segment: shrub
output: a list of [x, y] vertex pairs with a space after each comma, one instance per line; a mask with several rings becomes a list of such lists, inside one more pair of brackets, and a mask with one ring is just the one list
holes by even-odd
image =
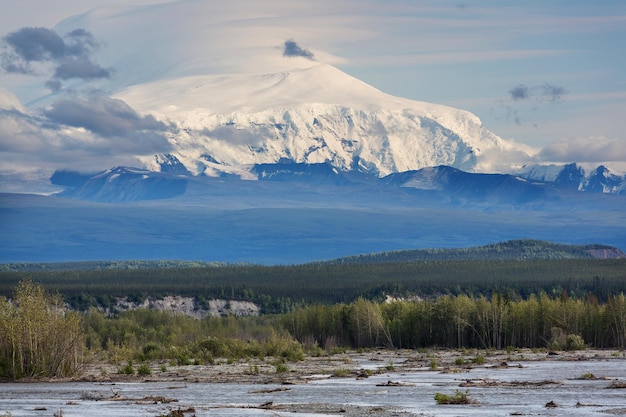
[[277, 362], [273, 365], [275, 366], [276, 373], [284, 373], [289, 372], [289, 368], [287, 366], [284, 362]]
[[135, 370], [133, 366], [132, 361], [128, 361], [128, 363], [123, 367], [118, 370], [119, 375], [120, 374], [129, 375], [133, 375], [135, 374]]
[[143, 364], [137, 369], [137, 373], [140, 375], [151, 375], [151, 370], [149, 366], [145, 364]]
[[481, 355], [479, 355], [472, 359], [472, 362], [477, 365], [484, 365], [485, 363], [485, 357]]
[[569, 350], [581, 350], [585, 349], [585, 344], [584, 340], [580, 335], [574, 334], [570, 334], [567, 336], [566, 343], [566, 349]]
[[446, 394], [444, 394], [437, 392], [434, 397], [435, 401], [439, 404], [470, 404], [474, 402], [469, 398], [469, 392], [463, 392], [456, 390], [455, 394], [451, 396]]
[[548, 344], [548, 348], [551, 350], [563, 350], [566, 346], [567, 340], [567, 336], [566, 332], [562, 329], [554, 326], [551, 330], [552, 337]]
[[189, 357], [186, 353], [182, 353], [176, 358], [176, 362], [178, 366], [184, 366], [191, 365], [192, 363], [191, 359]]
[[349, 370], [345, 368], [338, 368], [333, 371], [332, 376], [337, 378], [346, 377], [350, 375], [350, 370]]
[[142, 352], [144, 359], [157, 359], [159, 352], [160, 348], [159, 347], [156, 343], [151, 342], [142, 347]]

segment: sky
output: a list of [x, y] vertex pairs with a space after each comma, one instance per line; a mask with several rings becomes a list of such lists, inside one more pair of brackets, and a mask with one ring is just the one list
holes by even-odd
[[[155, 0], [0, 0], [0, 151], [3, 155], [0, 170], [14, 168], [20, 164], [50, 164], [68, 157], [81, 160], [84, 168], [108, 153], [129, 157], [140, 150], [154, 152], [167, 150], [166, 134], [172, 127], [134, 109], [107, 94], [115, 92], [115, 80], [131, 80], [134, 74], [156, 78], [176, 73], [166, 68], [155, 68], [153, 62], [186, 63], [185, 71], [247, 70], [258, 63], [249, 51], [254, 47], [273, 47], [292, 40], [293, 53], [310, 54], [320, 61], [329, 63], [389, 94], [461, 108], [476, 114], [487, 128], [499, 136], [534, 147], [546, 160], [558, 162], [626, 162], [626, 3], [622, 0], [583, 1], [579, 0], [470, 1], [456, 0], [319, 0], [314, 2], [301, 0], [234, 0], [227, 2], [180, 0], [184, 3]], [[94, 92], [79, 97], [59, 99], [52, 107], [37, 98], [61, 91], [104, 87], [108, 93]], [[93, 124], [85, 127], [73, 121], [93, 111]], [[140, 140], [129, 145], [123, 129], [138, 131]], [[123, 30], [108, 24], [114, 15], [117, 22], [126, 22]], [[198, 56], [216, 57], [199, 62]], [[149, 71], [142, 63], [153, 63]]]

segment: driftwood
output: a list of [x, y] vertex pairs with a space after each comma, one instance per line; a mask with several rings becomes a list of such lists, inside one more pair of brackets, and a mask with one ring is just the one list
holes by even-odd
[[268, 401], [258, 406], [259, 409], [272, 409], [273, 407], [273, 401]]
[[288, 388], [276, 388], [272, 389], [266, 389], [251, 391], [248, 393], [253, 394], [265, 394], [279, 392], [289, 391], [292, 389]]
[[178, 400], [176, 399], [169, 398], [162, 396], [147, 396], [145, 397], [140, 399], [134, 400], [130, 400], [132, 401], [136, 404], [165, 404], [174, 402], [178, 402]]
[[626, 389], [626, 381], [620, 380], [615, 380], [606, 388], [613, 389]]
[[473, 380], [469, 379], [459, 385], [461, 387], [536, 387], [548, 385], [560, 385], [563, 383], [559, 381], [550, 380], [536, 381], [499, 381], [495, 380], [485, 379]]
[[411, 386], [415, 386], [412, 384], [405, 383], [399, 382], [395, 382], [390, 380], [385, 383], [377, 384], [376, 385], [376, 386], [383, 387], [396, 387]]
[[147, 396], [139, 399], [121, 396], [119, 392], [112, 390], [111, 389], [112, 394], [110, 396], [106, 396], [100, 393], [87, 392], [82, 394], [81, 397], [82, 400], [93, 401], [125, 401], [132, 402], [136, 404], [165, 404], [179, 401], [177, 399], [169, 398], [162, 396]]

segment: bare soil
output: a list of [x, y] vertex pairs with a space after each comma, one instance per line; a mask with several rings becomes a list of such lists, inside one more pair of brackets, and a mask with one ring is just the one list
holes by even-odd
[[[278, 371], [276, 364], [280, 359], [270, 357], [263, 359], [253, 358], [230, 363], [225, 359], [216, 359], [215, 364], [178, 366], [172, 366], [167, 362], [154, 361], [150, 363], [151, 375], [130, 375], [120, 374], [119, 369], [125, 364], [96, 363], [85, 365], [83, 372], [73, 380], [81, 381], [120, 382], [128, 381], [159, 382], [281, 384], [286, 386], [296, 384], [304, 384], [313, 379], [343, 377], [366, 378], [374, 373], [380, 373], [392, 370], [399, 372], [416, 372], [435, 369], [444, 372], [460, 373], [475, 367], [519, 367], [522, 361], [580, 361], [604, 359], [626, 356], [626, 352], [614, 350], [590, 350], [566, 352], [552, 352], [522, 349], [510, 351], [444, 350], [429, 350], [425, 351], [380, 349], [380, 350], [355, 351], [325, 356], [307, 356], [303, 361], [283, 363], [287, 370], [283, 372]], [[388, 385], [393, 386], [393, 380]]]

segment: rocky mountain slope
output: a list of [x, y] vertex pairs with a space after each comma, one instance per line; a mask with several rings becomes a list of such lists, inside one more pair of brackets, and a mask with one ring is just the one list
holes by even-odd
[[[127, 88], [116, 95], [134, 107], [164, 120], [175, 121], [178, 131], [171, 135], [172, 153], [191, 173], [215, 176], [225, 172], [244, 174], [250, 165], [283, 161], [312, 164], [326, 162], [343, 171], [355, 170], [381, 175], [439, 165], [446, 165], [469, 171], [481, 170], [487, 155], [513, 153], [526, 154], [523, 146], [500, 138], [485, 128], [478, 117], [468, 112], [444, 106], [394, 97], [383, 93], [332, 66], [313, 62], [307, 67], [266, 74], [224, 74], [160, 81]], [[143, 159], [147, 167], [158, 170], [160, 165], [156, 159]]]

